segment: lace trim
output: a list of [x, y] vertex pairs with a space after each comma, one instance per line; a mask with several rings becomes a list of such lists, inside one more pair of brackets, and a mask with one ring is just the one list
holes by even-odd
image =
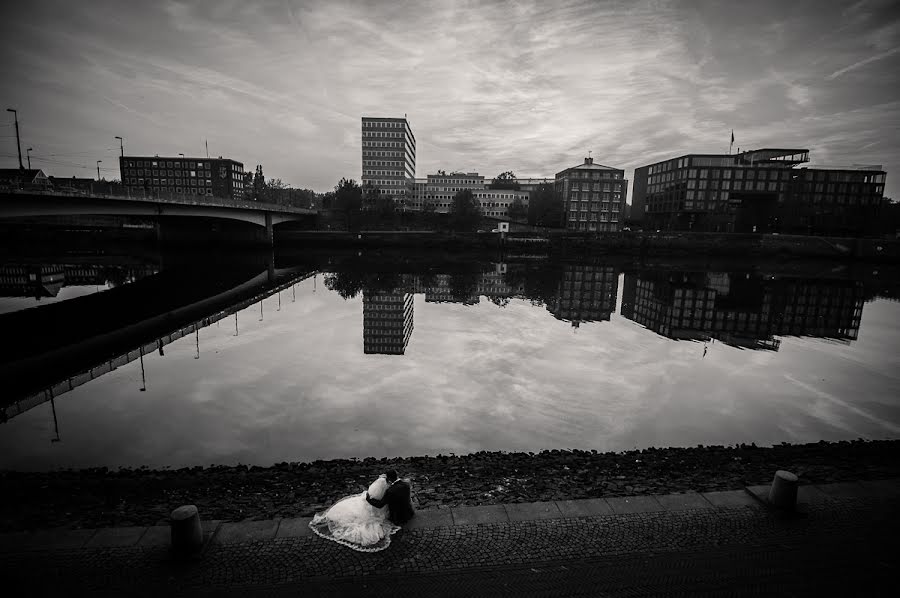
[[365, 547], [343, 539], [330, 535], [330, 529], [327, 534], [317, 529], [317, 525], [325, 523], [327, 527], [327, 518], [322, 514], [316, 514], [313, 519], [309, 522], [309, 526], [313, 533], [324, 539], [329, 540], [352, 549], [359, 552], [372, 553], [382, 551], [389, 547], [391, 540], [391, 536], [401, 529], [401, 527], [386, 522], [382, 524], [386, 532], [385, 536], [375, 545], [371, 547]]

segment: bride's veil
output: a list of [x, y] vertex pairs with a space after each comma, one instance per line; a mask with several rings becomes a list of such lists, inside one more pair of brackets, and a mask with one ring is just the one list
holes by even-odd
[[383, 475], [378, 478], [369, 486], [368, 491], [369, 496], [376, 499], [380, 499], [383, 497], [388, 485], [385, 477]]

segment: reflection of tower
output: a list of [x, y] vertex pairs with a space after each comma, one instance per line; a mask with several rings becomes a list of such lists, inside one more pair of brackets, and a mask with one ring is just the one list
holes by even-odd
[[602, 321], [609, 320], [615, 306], [618, 287], [618, 273], [613, 266], [568, 264], [564, 268], [563, 278], [559, 286], [556, 301], [547, 308], [556, 318], [571, 322], [576, 327], [582, 322]]
[[393, 354], [400, 355], [404, 353], [413, 329], [413, 295], [399, 290], [391, 292], [372, 293], [367, 291], [363, 291], [363, 330], [364, 354]]

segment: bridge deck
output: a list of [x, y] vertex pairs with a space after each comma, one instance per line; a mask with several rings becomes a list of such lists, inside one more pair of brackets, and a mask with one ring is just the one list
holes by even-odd
[[[135, 203], [176, 205], [196, 207], [226, 208], [285, 214], [311, 215], [318, 213], [313, 209], [250, 201], [242, 201], [208, 196], [176, 194], [146, 195], [142, 193], [138, 194], [114, 195], [78, 192], [70, 192], [47, 190], [5, 188], [0, 187], [0, 195], [8, 195], [55, 198], [69, 198], [81, 200], [116, 201]], [[3, 211], [3, 204], [0, 200], [0, 215]]]

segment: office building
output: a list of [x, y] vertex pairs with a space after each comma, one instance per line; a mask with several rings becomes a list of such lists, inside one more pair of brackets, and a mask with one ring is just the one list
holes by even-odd
[[404, 353], [413, 329], [413, 295], [400, 289], [389, 292], [363, 292], [363, 341], [365, 354], [387, 354], [400, 355]]
[[557, 173], [554, 182], [557, 194], [562, 198], [567, 229], [588, 232], [613, 232], [621, 230], [624, 220], [624, 208], [626, 201], [628, 181], [624, 178], [624, 171], [594, 163], [592, 158], [588, 157], [583, 163]]
[[787, 233], [862, 236], [874, 231], [883, 194], [886, 174], [879, 166], [859, 166], [840, 168], [797, 168], [810, 160], [807, 149], [775, 149], [768, 148], [725, 155], [713, 154], [689, 154], [635, 169], [632, 217], [646, 229], [709, 232]]
[[441, 173], [427, 176], [425, 192], [427, 201], [433, 204], [436, 212], [443, 213], [448, 213], [452, 211], [454, 197], [459, 191], [468, 190], [472, 192], [473, 197], [481, 207], [482, 215], [489, 217], [501, 219], [507, 219], [509, 206], [518, 199], [527, 209], [529, 201], [529, 193], [523, 190], [491, 189], [485, 182], [485, 178], [476, 172], [463, 173], [459, 172], [454, 172], [447, 174]]
[[415, 137], [406, 118], [370, 117], [362, 117], [362, 172], [361, 181], [363, 186], [369, 184], [378, 189], [380, 194], [390, 196], [403, 205], [411, 203], [407, 201], [415, 192], [416, 154], [416, 142]]
[[122, 181], [127, 191], [133, 194], [143, 193], [155, 196], [180, 195], [202, 195], [227, 199], [243, 200], [244, 194], [244, 169], [242, 163], [220, 157], [216, 159], [205, 158], [144, 156], [125, 156], [120, 158], [120, 167], [122, 174]]

